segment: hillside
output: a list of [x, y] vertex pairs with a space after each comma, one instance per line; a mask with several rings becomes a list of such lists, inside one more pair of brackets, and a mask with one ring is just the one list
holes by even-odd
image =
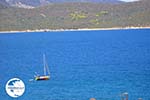
[[148, 0], [141, 0], [143, 1], [128, 3], [115, 4], [107, 3], [106, 4], [98, 3], [52, 3], [46, 6], [39, 7], [32, 9], [14, 8], [10, 8], [0, 9], [0, 31], [23, 30], [26, 30], [31, 29], [29, 30], [42, 29], [68, 29], [89, 28], [105, 28], [120, 27], [137, 26], [135, 27], [146, 26], [150, 26], [150, 1]]
[[10, 6], [5, 0], [1, 0], [0, 3], [0, 9], [5, 8], [9, 6]]

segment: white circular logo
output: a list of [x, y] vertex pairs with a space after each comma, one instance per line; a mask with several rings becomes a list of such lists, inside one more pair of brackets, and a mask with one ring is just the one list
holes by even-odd
[[6, 91], [9, 96], [16, 98], [22, 95], [23, 95], [23, 94], [25, 90], [25, 86], [23, 82], [23, 81], [18, 78], [14, 78], [10, 79], [7, 83], [5, 89], [6, 87]]

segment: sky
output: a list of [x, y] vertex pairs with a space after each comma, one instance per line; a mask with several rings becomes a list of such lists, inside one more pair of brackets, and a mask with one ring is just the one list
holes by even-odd
[[121, 0], [119, 1], [129, 2], [140, 1], [138, 0]]

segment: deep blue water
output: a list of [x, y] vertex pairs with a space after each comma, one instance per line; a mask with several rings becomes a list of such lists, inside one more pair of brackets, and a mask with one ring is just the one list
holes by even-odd
[[[28, 33], [6, 34], [0, 34], [0, 100], [15, 100], [15, 99], [8, 96], [5, 91], [5, 86], [8, 80], [12, 78], [17, 77], [24, 81], [26, 88], [25, 93], [20, 97], [16, 99], [19, 100], [89, 100], [92, 96], [98, 100], [120, 100], [120, 94], [124, 92], [129, 92], [129, 100], [137, 100], [140, 96], [144, 100], [150, 100], [150, 29], [137, 29], [135, 30], [120, 30], [86, 31], [75, 31], [53, 32], [38, 32]], [[51, 79], [47, 81], [37, 81], [29, 82], [29, 79], [33, 78], [34, 72], [43, 73], [43, 67], [42, 56], [45, 52], [51, 75]]]

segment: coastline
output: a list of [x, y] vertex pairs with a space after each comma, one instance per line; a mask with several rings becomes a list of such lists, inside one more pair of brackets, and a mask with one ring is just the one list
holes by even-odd
[[120, 27], [106, 28], [86, 28], [72, 29], [42, 29], [30, 30], [16, 31], [0, 31], [0, 35], [1, 34], [14, 33], [12, 34], [17, 33], [32, 32], [54, 32], [69, 31], [89, 31], [104, 30], [120, 30], [135, 29], [150, 29], [150, 26], [146, 26], [148, 27]]

